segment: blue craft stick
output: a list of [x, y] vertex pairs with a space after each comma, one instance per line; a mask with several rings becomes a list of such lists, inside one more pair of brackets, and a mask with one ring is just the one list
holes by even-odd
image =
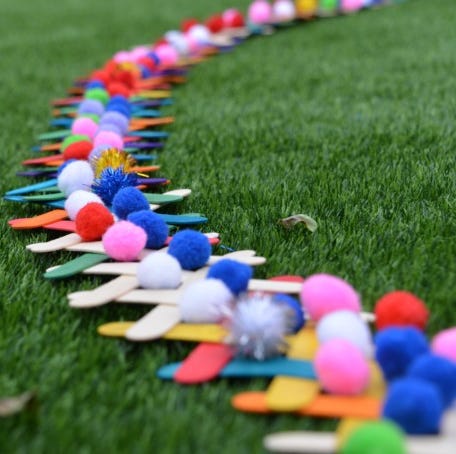
[[58, 117], [60, 118], [55, 118], [49, 121], [50, 126], [55, 127], [71, 128], [72, 122], [73, 124], [73, 119], [64, 117]]
[[43, 182], [38, 183], [9, 191], [5, 194], [8, 195], [6, 196], [27, 194], [28, 193], [37, 191], [57, 185], [57, 179], [51, 179]]
[[[279, 357], [263, 361], [259, 361], [247, 359], [234, 359], [223, 368], [219, 373], [219, 377], [228, 378], [246, 378], [259, 377], [272, 378], [279, 375], [306, 379], [315, 380], [316, 376], [312, 362], [308, 361], [291, 359], [284, 357]], [[164, 380], [172, 380], [176, 372], [182, 364], [181, 362], [169, 364], [162, 367], [157, 371], [157, 376]]]
[[17, 195], [6, 195], [2, 198], [7, 201], [19, 202], [24, 203], [28, 201], [22, 196], [18, 195]]
[[47, 205], [54, 208], [60, 209], [64, 209], [65, 207], [65, 200], [57, 200], [59, 201], [48, 202], [44, 203]]
[[135, 153], [130, 155], [138, 162], [145, 161], [152, 161], [157, 159], [157, 155], [142, 154], [138, 153], [138, 154]]
[[128, 133], [129, 136], [135, 137], [139, 137], [149, 139], [167, 138], [170, 134], [168, 132], [160, 131], [133, 131]]
[[134, 110], [131, 115], [135, 118], [154, 118], [159, 117], [161, 116], [161, 112], [157, 110], [151, 109], [137, 109], [139, 110]]

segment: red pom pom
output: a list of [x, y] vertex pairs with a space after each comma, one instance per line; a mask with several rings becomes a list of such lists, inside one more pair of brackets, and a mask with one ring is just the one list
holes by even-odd
[[152, 59], [148, 57], [143, 57], [138, 60], [138, 64], [139, 64], [145, 67], [151, 71], [153, 71], [157, 69], [157, 65], [155, 61]]
[[184, 19], [181, 23], [181, 31], [185, 33], [189, 31], [191, 27], [198, 24], [199, 23], [196, 19], [192, 18], [187, 18], [189, 19]]
[[224, 27], [224, 24], [223, 19], [221, 15], [213, 15], [206, 20], [205, 24], [208, 29], [213, 33], [217, 33], [221, 31]]
[[84, 241], [93, 241], [100, 240], [103, 235], [110, 226], [114, 224], [114, 217], [104, 205], [96, 202], [91, 202], [81, 208], [77, 215], [75, 220], [76, 232]]
[[102, 82], [106, 85], [109, 83], [110, 78], [108, 73], [102, 70], [96, 70], [91, 73], [89, 80], [98, 80]]
[[153, 47], [155, 48], [156, 47], [163, 44], [169, 44], [167, 40], [164, 38], [162, 38], [160, 39], [155, 42]]
[[429, 318], [429, 312], [423, 301], [411, 293], [406, 291], [395, 291], [387, 294], [378, 300], [375, 307], [376, 325], [377, 329], [380, 330], [392, 326], [413, 326], [423, 331]]
[[93, 148], [92, 142], [84, 140], [78, 141], [73, 143], [66, 147], [63, 153], [63, 157], [65, 161], [71, 159], [83, 160], [87, 160], [88, 157]]
[[134, 87], [136, 83], [136, 79], [134, 73], [131, 71], [118, 69], [118, 70], [113, 73], [113, 81], [124, 84], [127, 87], [132, 88]]
[[236, 28], [244, 27], [245, 23], [244, 19], [242, 15], [239, 11], [235, 10], [233, 10], [226, 20], [224, 22], [225, 27]]
[[107, 87], [107, 89], [108, 93], [112, 96], [117, 95], [121, 95], [127, 98], [130, 96], [130, 91], [127, 86], [120, 82], [111, 82]]

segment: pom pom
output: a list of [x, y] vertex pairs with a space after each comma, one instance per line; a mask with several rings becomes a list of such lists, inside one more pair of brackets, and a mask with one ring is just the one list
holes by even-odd
[[194, 270], [205, 265], [209, 259], [211, 252], [210, 244], [208, 238], [201, 233], [193, 230], [186, 229], [175, 234], [170, 242], [169, 246], [168, 253], [176, 258], [180, 263], [182, 268], [186, 270]]
[[413, 362], [407, 373], [409, 377], [419, 378], [434, 384], [440, 393], [444, 407], [447, 408], [451, 406], [456, 396], [456, 364], [445, 358], [431, 354], [427, 354], [421, 356]]
[[224, 27], [224, 24], [222, 16], [218, 14], [214, 15], [213, 15], [206, 20], [205, 22], [205, 26], [209, 29], [211, 33], [218, 33], [222, 31]]
[[319, 343], [322, 344], [334, 339], [343, 339], [350, 342], [360, 350], [368, 358], [372, 356], [373, 352], [372, 339], [370, 331], [367, 325], [358, 314], [351, 311], [343, 310], [339, 310], [326, 315], [319, 321], [316, 331]]
[[107, 111], [101, 118], [100, 122], [100, 126], [107, 124], [114, 124], [120, 131], [123, 136], [128, 132], [129, 126], [129, 119], [124, 115], [119, 112], [113, 111]]
[[348, 12], [348, 13], [357, 11], [363, 8], [365, 0], [341, 0], [340, 5], [341, 8], [343, 12]]
[[94, 179], [94, 174], [89, 162], [77, 160], [72, 162], [65, 166], [58, 176], [57, 183], [58, 188], [68, 197], [73, 192], [77, 190], [85, 190], [89, 191]]
[[403, 433], [396, 424], [389, 421], [376, 421], [374, 422], [367, 422], [356, 428], [350, 433], [347, 439], [341, 448], [340, 454], [377, 454], [381, 453], [390, 454], [407, 454], [406, 441]]
[[160, 60], [161, 65], [166, 66], [172, 66], [176, 64], [179, 58], [179, 55], [176, 49], [174, 49], [171, 45], [167, 44], [161, 44], [155, 48], [155, 52]]
[[305, 320], [304, 313], [300, 304], [296, 299], [286, 294], [275, 294], [273, 297], [274, 302], [286, 306], [286, 310], [290, 313], [290, 318], [295, 322], [290, 325], [290, 333], [295, 333], [305, 326]]
[[108, 145], [111, 147], [119, 149], [123, 149], [124, 144], [121, 136], [113, 132], [109, 131], [99, 131], [95, 137], [93, 144], [95, 148], [101, 145]]
[[229, 290], [222, 281], [215, 279], [204, 279], [206, 280], [197, 281], [189, 285], [183, 293], [179, 301], [179, 306], [183, 322], [194, 323], [218, 323], [226, 316], [229, 311], [230, 304], [233, 300], [233, 296]]
[[185, 33], [189, 31], [191, 27], [198, 24], [198, 20], [197, 20], [193, 18], [189, 18], [184, 20], [181, 22], [181, 31]]
[[104, 151], [111, 148], [110, 146], [106, 145], [103, 145], [93, 148], [89, 155], [88, 160], [91, 164], [93, 166], [95, 165], [95, 161], [100, 157], [103, 152]]
[[138, 189], [134, 187], [127, 187], [119, 190], [114, 197], [112, 201], [112, 209], [114, 213], [120, 219], [126, 219], [130, 213], [143, 210], [150, 210], [149, 204], [144, 194]]
[[82, 115], [83, 114], [94, 114], [100, 117], [103, 114], [104, 110], [104, 106], [100, 101], [92, 99], [85, 99], [79, 104], [78, 111], [78, 116]]
[[400, 377], [405, 374], [408, 368], [414, 360], [428, 351], [427, 341], [422, 332], [415, 328], [411, 327], [390, 327], [378, 332], [375, 338], [376, 354], [376, 358], [382, 370], [386, 380], [390, 381]]
[[211, 39], [211, 34], [209, 30], [206, 26], [198, 24], [191, 27], [187, 34], [191, 39], [195, 40], [198, 44], [205, 45], [209, 43]]
[[184, 34], [180, 32], [176, 31], [168, 31], [165, 36], [168, 42], [176, 49], [179, 54], [183, 55], [187, 55], [189, 52], [189, 48]]
[[440, 395], [435, 386], [423, 380], [414, 378], [403, 378], [393, 382], [388, 389], [383, 408], [383, 417], [391, 420], [397, 424], [408, 434], [414, 435], [435, 434], [439, 432], [440, 421], [443, 413], [443, 406]]
[[80, 209], [75, 219], [76, 233], [85, 241], [93, 241], [100, 240], [109, 227], [114, 224], [114, 217], [104, 205], [96, 202], [90, 202]]
[[284, 338], [285, 334], [289, 331], [289, 326], [290, 320], [286, 311], [283, 306], [274, 302], [272, 297], [268, 295], [258, 294], [251, 296], [241, 296], [236, 305], [231, 319], [229, 324], [230, 332], [230, 342], [236, 350], [237, 354], [243, 356], [252, 357], [258, 360], [264, 360], [267, 358], [277, 356], [285, 350], [286, 344]]
[[70, 196], [65, 200], [65, 204], [64, 206], [69, 218], [74, 221], [79, 211], [79, 210], [89, 203], [94, 202], [102, 204], [102, 200], [94, 193], [82, 190], [77, 190], [70, 194]]
[[92, 140], [97, 132], [98, 126], [96, 122], [90, 118], [84, 117], [79, 117], [81, 118], [76, 118], [72, 124], [71, 130], [72, 134], [79, 134], [84, 135], [88, 137]]
[[264, 0], [254, 0], [254, 2], [250, 4], [248, 11], [248, 18], [250, 23], [255, 24], [266, 24], [272, 22], [272, 8], [268, 1]]
[[449, 329], [442, 331], [435, 336], [432, 342], [432, 351], [436, 354], [444, 357], [456, 363], [456, 327], [454, 327]]
[[295, 6], [293, 1], [289, 0], [278, 0], [274, 2], [272, 9], [273, 11], [273, 17], [275, 21], [280, 22], [289, 22], [295, 19], [296, 15], [296, 11]]
[[378, 300], [375, 306], [376, 326], [378, 330], [391, 326], [414, 326], [423, 331], [429, 318], [429, 313], [425, 305], [421, 300], [411, 293], [404, 291], [395, 291], [387, 294]]
[[128, 221], [120, 221], [109, 227], [103, 236], [102, 241], [106, 254], [115, 260], [120, 261], [132, 261], [137, 259], [140, 253], [144, 248], [147, 240], [147, 236], [143, 229]]
[[221, 279], [234, 295], [238, 295], [247, 290], [249, 280], [252, 278], [253, 270], [249, 265], [243, 264], [233, 260], [227, 259], [222, 259], [210, 267], [207, 274], [207, 278]]
[[352, 286], [339, 277], [326, 274], [316, 274], [309, 277], [304, 281], [301, 292], [301, 302], [305, 310], [316, 323], [325, 315], [333, 311], [345, 309], [355, 312], [359, 312], [361, 307], [359, 296]]
[[237, 28], [244, 27], [245, 24], [243, 16], [239, 10], [231, 8], [223, 12], [222, 17], [224, 25], [224, 27], [229, 28]]
[[137, 275], [140, 286], [147, 289], [173, 289], [178, 288], [182, 280], [182, 270], [178, 261], [173, 257], [166, 253], [161, 252], [157, 252], [148, 255], [147, 257], [142, 260], [138, 266]]
[[101, 88], [94, 88], [85, 91], [84, 98], [87, 99], [95, 100], [100, 102], [104, 105], [106, 105], [109, 100], [109, 95], [106, 90], [105, 90]]
[[[134, 212], [128, 215], [127, 220], [142, 228], [147, 233], [147, 240], [146, 247], [150, 249], [159, 249], [164, 245], [168, 237], [169, 231], [168, 225], [164, 221], [161, 216], [155, 213], [149, 209]], [[114, 197], [116, 199], [120, 192]]]
[[98, 157], [92, 159], [91, 161], [95, 171], [95, 175], [97, 178], [100, 176], [104, 169], [108, 168], [115, 169], [122, 168], [123, 171], [128, 173], [132, 171], [132, 168], [136, 163], [130, 154], [124, 151], [114, 148], [106, 148], [101, 151]]
[[67, 146], [63, 152], [63, 159], [66, 160], [74, 159], [79, 160], [87, 160], [89, 155], [92, 150], [93, 146], [90, 141], [77, 141]]
[[361, 393], [365, 390], [369, 383], [370, 375], [370, 370], [366, 359], [360, 350], [350, 342], [343, 339], [333, 339], [320, 346], [315, 357], [314, 364], [318, 379], [324, 389], [329, 393], [345, 395], [356, 395]]
[[130, 89], [124, 84], [120, 82], [114, 82], [116, 81], [112, 82], [108, 85], [107, 90], [110, 95], [117, 95], [119, 94], [125, 96], [129, 96], [130, 94]]
[[107, 206], [110, 206], [115, 195], [120, 189], [137, 185], [137, 178], [135, 174], [131, 173], [126, 173], [121, 166], [117, 169], [107, 168], [103, 170], [99, 178], [96, 178], [92, 186], [92, 190], [100, 197]]

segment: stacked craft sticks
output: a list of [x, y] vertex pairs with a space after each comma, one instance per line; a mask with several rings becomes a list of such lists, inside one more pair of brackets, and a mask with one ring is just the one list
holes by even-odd
[[[153, 306], [150, 312], [138, 321], [109, 323], [98, 327], [101, 335], [148, 342], [159, 338], [199, 343], [183, 362], [163, 366], [158, 372], [159, 378], [189, 385], [218, 378], [263, 376], [273, 378], [267, 391], [236, 394], [231, 403], [237, 410], [256, 413], [291, 412], [304, 416], [342, 418], [338, 439], [332, 434], [286, 433], [265, 437], [265, 446], [278, 452], [369, 452], [369, 445], [383, 446], [384, 452], [452, 452], [456, 434], [453, 404], [456, 396], [456, 328], [442, 331], [429, 342], [424, 333], [429, 314], [425, 305], [416, 295], [401, 291], [389, 293], [377, 302], [374, 314], [362, 313], [360, 297], [350, 284], [335, 276], [319, 274], [304, 278], [297, 276], [280, 276], [267, 280], [253, 279], [253, 268], [266, 262], [253, 251], [234, 251], [222, 256], [212, 255], [211, 246], [220, 242], [218, 233], [202, 233], [194, 228], [208, 223], [201, 214], [165, 214], [165, 205], [181, 201], [191, 193], [190, 189], [166, 190], [169, 178], [151, 176], [160, 169], [154, 153], [163, 148], [168, 133], [165, 129], [174, 118], [161, 116], [160, 107], [171, 103], [171, 89], [184, 81], [192, 66], [233, 49], [250, 37], [273, 33], [285, 24], [305, 24], [305, 20], [357, 11], [367, 7], [392, 2], [357, 0], [329, 1], [254, 0], [245, 16], [235, 8], [211, 16], [203, 23], [186, 19], [179, 31], [170, 31], [154, 44], [116, 53], [103, 67], [76, 81], [67, 98], [54, 101], [52, 130], [41, 135], [34, 157], [23, 162], [25, 169], [17, 175], [34, 179], [35, 183], [7, 192], [5, 199], [17, 202], [39, 203], [50, 210], [36, 217], [9, 221], [13, 229], [45, 228], [64, 232], [63, 236], [48, 242], [28, 245], [29, 251], [41, 253], [65, 250], [79, 252], [75, 259], [45, 271], [45, 279], [60, 279], [80, 273], [113, 276], [111, 280], [96, 289], [68, 294], [69, 305], [74, 308], [90, 308], [112, 303], [139, 303]], [[375, 323], [376, 335], [372, 337], [370, 323]]]

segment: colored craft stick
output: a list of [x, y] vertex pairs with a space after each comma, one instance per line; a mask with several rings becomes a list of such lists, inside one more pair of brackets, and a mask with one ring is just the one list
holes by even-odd
[[67, 214], [65, 210], [55, 210], [30, 218], [16, 219], [8, 221], [9, 225], [14, 229], [31, 229], [38, 228], [43, 226], [66, 218]]
[[51, 270], [47, 271], [44, 275], [45, 278], [52, 279], [59, 279], [67, 277], [67, 276], [76, 274], [80, 272], [89, 267], [92, 267], [108, 259], [108, 256], [104, 254], [84, 254], [67, 263], [65, 267], [61, 266]]
[[220, 372], [233, 357], [233, 349], [227, 345], [215, 343], [200, 343], [182, 363], [174, 375], [174, 380], [179, 383], [184, 384], [194, 384], [201, 383], [212, 380], [218, 376]]
[[[283, 357], [279, 357], [260, 361], [241, 358], [236, 358], [232, 360], [219, 372], [218, 377], [223, 378], [250, 378], [257, 377], [272, 378], [278, 375], [294, 377], [300, 378], [315, 379], [315, 373], [312, 363], [308, 361], [294, 360]], [[157, 373], [158, 377], [164, 380], [170, 380], [174, 379], [176, 371], [181, 367], [182, 363], [179, 362], [166, 365], [160, 368]]]
[[54, 187], [58, 184], [56, 179], [52, 179], [44, 182], [42, 182], [30, 185], [20, 188], [8, 191], [6, 194], [8, 196], [24, 195], [25, 194], [38, 191], [43, 190], [47, 188]]

